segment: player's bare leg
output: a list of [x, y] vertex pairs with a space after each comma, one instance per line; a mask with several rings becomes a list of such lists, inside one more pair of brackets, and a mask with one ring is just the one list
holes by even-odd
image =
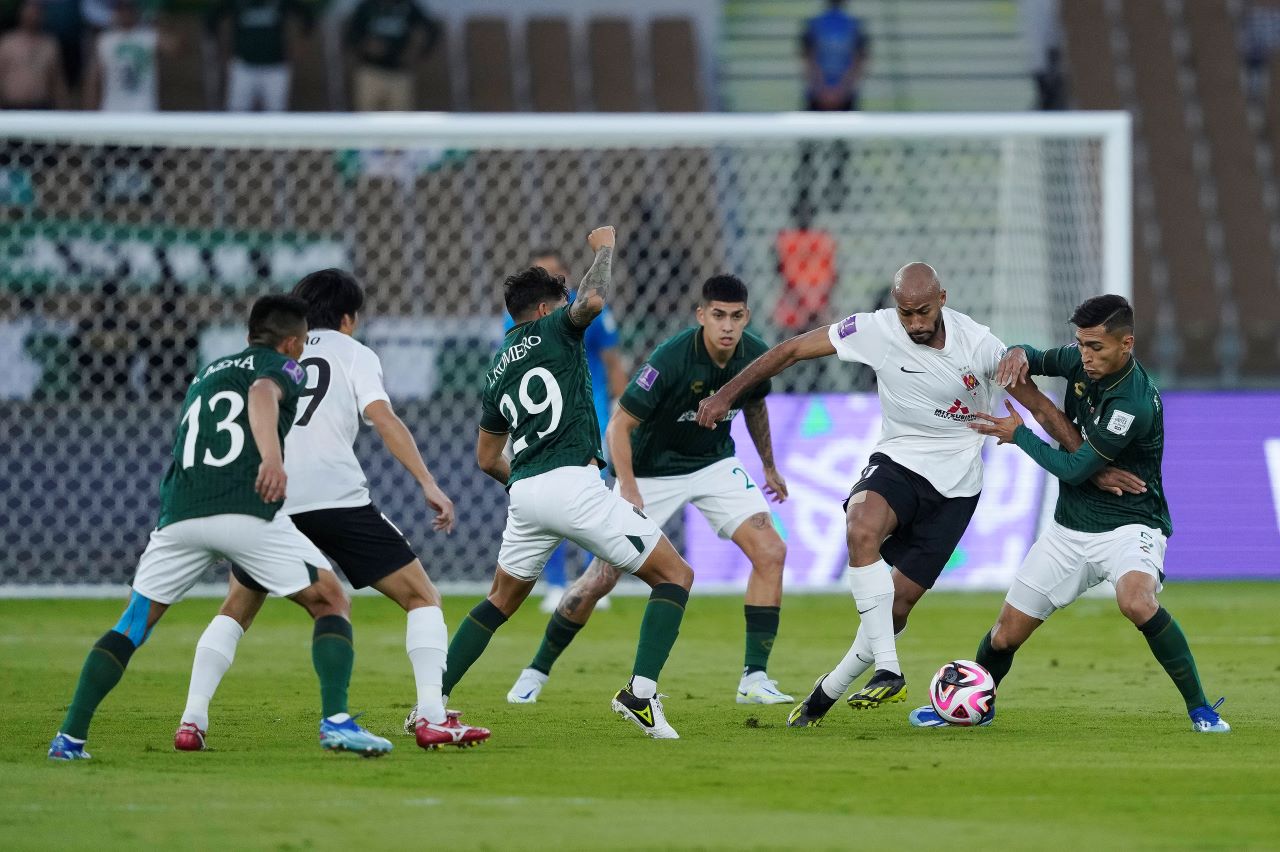
[[693, 571], [665, 537], [661, 535], [656, 546], [636, 573], [652, 590], [642, 621], [632, 677], [628, 685], [616, 694], [611, 704], [612, 709], [624, 718], [634, 723], [649, 737], [663, 739], [675, 739], [679, 736], [666, 719], [657, 689], [658, 678], [677, 637], [693, 580]]
[[1183, 698], [1195, 732], [1201, 733], [1225, 733], [1230, 731], [1230, 725], [1217, 714], [1217, 707], [1221, 705], [1221, 700], [1210, 706], [1203, 690], [1194, 658], [1182, 628], [1173, 616], [1159, 604], [1157, 597], [1158, 581], [1153, 575], [1134, 570], [1123, 574], [1116, 583], [1116, 601], [1121, 611], [1144, 635], [1153, 654], [1174, 683]]
[[229, 576], [228, 593], [217, 614], [204, 631], [197, 643], [186, 706], [174, 738], [174, 749], [181, 751], [199, 751], [205, 749], [207, 732], [209, 725], [209, 706], [221, 681], [232, 664], [240, 640], [251, 625], [266, 599], [266, 592], [250, 589], [239, 581], [234, 572]]
[[769, 512], [759, 512], [738, 525], [731, 538], [751, 562], [752, 567], [744, 600], [744, 615], [746, 623], [744, 666], [735, 698], [737, 703], [754, 704], [789, 704], [795, 699], [779, 691], [776, 682], [767, 676], [767, 664], [778, 632], [786, 547], [773, 525]]
[[520, 674], [507, 695], [508, 702], [515, 704], [534, 704], [551, 673], [551, 668], [589, 619], [598, 602], [614, 589], [623, 572], [595, 557], [583, 573], [561, 597], [547, 625], [542, 642], [532, 661]]

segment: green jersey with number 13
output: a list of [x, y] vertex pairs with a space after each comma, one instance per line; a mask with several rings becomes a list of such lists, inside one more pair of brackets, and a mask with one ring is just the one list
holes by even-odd
[[276, 382], [282, 390], [277, 425], [281, 448], [294, 420], [299, 397], [304, 387], [305, 373], [296, 361], [266, 347], [251, 347], [237, 354], [215, 360], [197, 374], [187, 393], [176, 432], [171, 462], [160, 486], [161, 508], [157, 529], [187, 519], [222, 514], [244, 514], [272, 520], [284, 501], [265, 503], [254, 487], [262, 460], [250, 428], [248, 412], [248, 389], [262, 377]]
[[513, 456], [508, 484], [561, 467], [604, 463], [584, 342], [585, 328], [579, 328], [570, 318], [567, 305], [539, 319], [519, 324], [508, 331], [486, 374], [480, 428], [489, 433], [511, 435]]

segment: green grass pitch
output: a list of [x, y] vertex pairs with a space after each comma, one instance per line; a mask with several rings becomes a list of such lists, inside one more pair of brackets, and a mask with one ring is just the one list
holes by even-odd
[[[399, 611], [385, 599], [357, 598], [355, 606], [357, 661], [350, 699], [369, 727], [394, 739], [396, 751], [379, 761], [322, 753], [316, 743], [317, 690], [309, 659], [309, 622], [300, 609], [272, 601], [246, 639], [214, 705], [209, 753], [175, 754], [170, 741], [184, 702], [192, 650], [217, 602], [195, 599], [172, 610], [98, 714], [89, 744], [94, 761], [54, 765], [44, 757], [88, 647], [121, 611], [119, 601], [0, 601], [0, 837], [3, 848], [518, 849], [915, 849], [1235, 849], [1280, 847], [1280, 584], [1182, 584], [1168, 588], [1163, 600], [1188, 631], [1210, 696], [1229, 695], [1223, 713], [1236, 729], [1227, 736], [1192, 735], [1179, 698], [1138, 634], [1106, 600], [1087, 599], [1058, 614], [1020, 654], [1002, 692], [998, 722], [989, 729], [914, 730], [905, 725], [906, 709], [924, 701], [928, 679], [941, 662], [970, 656], [1001, 601], [993, 594], [934, 594], [923, 601], [899, 646], [912, 693], [908, 703], [856, 714], [838, 705], [820, 729], [787, 730], [787, 707], [744, 707], [732, 703], [743, 641], [740, 598], [694, 596], [662, 684], [669, 717], [684, 739], [652, 742], [608, 711], [609, 699], [629, 672], [643, 599], [625, 598], [597, 616], [562, 660], [537, 706], [509, 707], [504, 693], [534, 649], [545, 620], [531, 605], [503, 629], [452, 699], [468, 720], [494, 729], [493, 740], [478, 749], [424, 753], [397, 732], [413, 691]], [[844, 652], [857, 622], [851, 601], [843, 597], [788, 597], [771, 673], [797, 698]], [[447, 600], [447, 621], [455, 626], [474, 600]]]

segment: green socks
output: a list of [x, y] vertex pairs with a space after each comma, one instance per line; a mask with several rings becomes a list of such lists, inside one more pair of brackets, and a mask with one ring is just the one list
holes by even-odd
[[73, 699], [60, 730], [61, 733], [79, 740], [87, 739], [90, 723], [99, 704], [120, 680], [136, 647], [124, 634], [111, 630], [104, 634], [94, 645], [85, 660]]
[[547, 626], [543, 640], [529, 667], [544, 674], [549, 674], [553, 665], [585, 624], [578, 624], [566, 618], [557, 611], [552, 614]]
[[487, 646], [494, 632], [507, 621], [507, 617], [486, 598], [474, 607], [463, 620], [455, 632], [448, 648], [447, 661], [442, 686], [442, 694], [448, 697], [470, 667], [481, 655]]
[[690, 593], [677, 584], [662, 583], [653, 588], [643, 616], [633, 671], [633, 675], [657, 681], [678, 635], [680, 625]]
[[354, 661], [353, 633], [351, 623], [340, 616], [331, 615], [317, 618], [314, 625], [312, 652], [313, 664], [320, 681], [323, 717], [328, 718], [348, 711], [348, 689]]
[[989, 672], [998, 686], [1011, 668], [1015, 651], [1011, 650], [1003, 651], [996, 651], [991, 644], [991, 636], [989, 631], [983, 637], [978, 648], [975, 661]]
[[1145, 637], [1155, 657], [1175, 684], [1184, 699], [1188, 710], [1208, 704], [1201, 685], [1194, 659], [1185, 636], [1179, 624], [1166, 609], [1161, 606], [1153, 617], [1137, 628]]
[[744, 664], [744, 674], [750, 674], [757, 671], [766, 671], [769, 657], [775, 641], [779, 626], [780, 616], [780, 607], [744, 605], [746, 633]]

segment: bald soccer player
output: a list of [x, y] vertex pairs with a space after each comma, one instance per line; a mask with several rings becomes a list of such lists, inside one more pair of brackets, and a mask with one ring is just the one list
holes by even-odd
[[[897, 658], [896, 637], [905, 627], [912, 608], [934, 584], [958, 544], [976, 508], [982, 485], [982, 438], [968, 427], [978, 411], [986, 411], [1000, 389], [994, 378], [1006, 347], [984, 326], [964, 314], [945, 307], [947, 295], [934, 268], [918, 261], [899, 268], [892, 283], [893, 308], [851, 315], [841, 322], [797, 336], [771, 349], [699, 406], [698, 424], [711, 427], [747, 389], [800, 361], [835, 355], [842, 361], [863, 363], [875, 370], [882, 413], [881, 438], [845, 503], [849, 560], [846, 577], [861, 619], [852, 647], [833, 670], [818, 679], [811, 694], [791, 711], [787, 723], [794, 727], [816, 725], [858, 676], [874, 665], [874, 673], [865, 686], [847, 698], [852, 709], [869, 709], [906, 699], [906, 682]], [[1105, 468], [1096, 480], [1100, 487], [1137, 491], [1142, 486], [1131, 475]], [[1046, 408], [1033, 385], [1025, 383], [1010, 392], [1032, 411]]]

